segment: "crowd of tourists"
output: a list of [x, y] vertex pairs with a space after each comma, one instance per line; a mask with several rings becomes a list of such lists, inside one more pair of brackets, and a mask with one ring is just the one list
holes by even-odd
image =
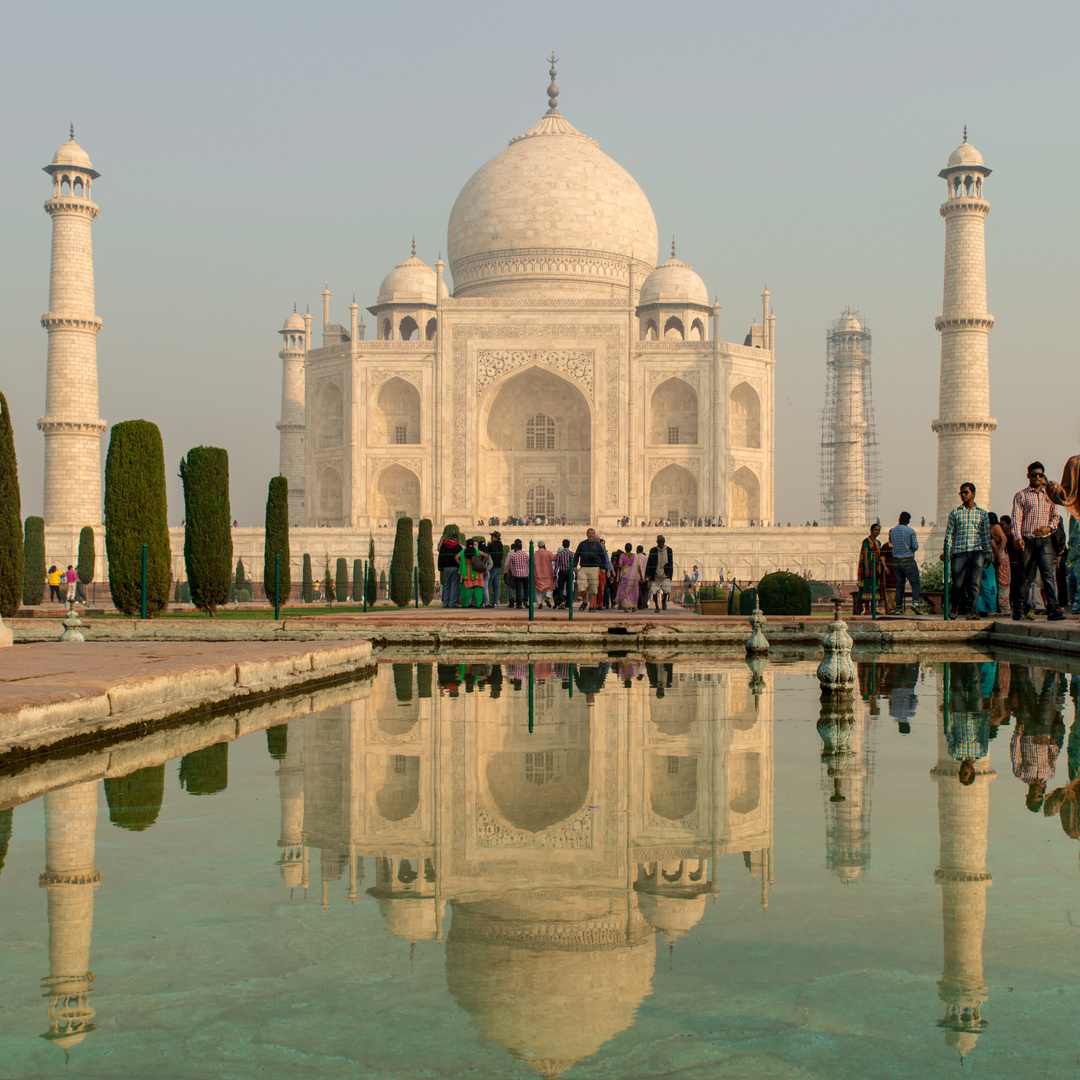
[[[651, 599], [656, 611], [667, 610], [674, 576], [674, 553], [662, 534], [657, 536], [656, 544], [646, 553], [643, 545], [624, 544], [622, 549], [609, 552], [605, 541], [591, 527], [573, 550], [567, 537], [555, 551], [548, 549], [545, 539], [537, 542], [531, 561], [520, 537], [505, 547], [499, 529], [490, 531], [487, 541], [481, 537], [464, 538], [455, 530], [448, 530], [438, 547], [438, 568], [441, 580], [441, 601], [444, 608], [496, 608], [504, 585], [508, 608], [519, 609], [529, 606], [530, 569], [534, 606], [558, 610], [576, 603], [579, 611], [614, 609], [625, 611], [646, 609]], [[697, 565], [685, 575], [684, 586], [695, 592], [701, 579]]]
[[[1070, 605], [1072, 614], [1080, 614], [1080, 455], [1067, 461], [1060, 484], [1048, 478], [1042, 461], [1033, 461], [1027, 468], [1027, 485], [1014, 494], [1010, 514], [998, 514], [978, 506], [976, 484], [964, 481], [959, 489], [960, 504], [949, 514], [941, 556], [950, 579], [950, 600], [958, 618], [976, 619], [1005, 614], [1014, 620], [1033, 619], [1040, 608], [1050, 621], [1061, 621]], [[911, 586], [911, 609], [921, 613], [919, 567], [915, 558], [920, 546], [908, 512], [903, 512], [884, 543], [880, 541], [881, 523], [873, 524], [860, 549], [856, 614], [874, 604], [885, 614], [904, 613], [906, 586]]]

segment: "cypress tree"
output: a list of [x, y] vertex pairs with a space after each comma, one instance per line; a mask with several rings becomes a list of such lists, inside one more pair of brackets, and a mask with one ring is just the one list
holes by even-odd
[[413, 664], [392, 664], [396, 700], [400, 704], [408, 704], [412, 701], [413, 679]]
[[422, 519], [419, 524], [417, 547], [417, 561], [419, 569], [419, 590], [420, 598], [424, 605], [428, 606], [434, 598], [436, 590], [436, 579], [433, 543], [433, 527], [430, 519]]
[[96, 564], [96, 545], [94, 529], [90, 526], [84, 526], [80, 532], [78, 552], [77, 572], [79, 581], [84, 585], [91, 584], [94, 579]]
[[347, 562], [345, 558], [339, 557], [336, 563], [336, 574], [335, 593], [336, 599], [340, 602], [345, 602], [349, 597], [349, 579]]
[[148, 545], [147, 608], [149, 616], [158, 615], [168, 604], [171, 580], [171, 552], [168, 532], [164, 456], [160, 431], [154, 423], [143, 420], [131, 420], [113, 425], [106, 461], [105, 486], [106, 550], [109, 564], [109, 582], [113, 602], [120, 611], [132, 615], [140, 612], [142, 544]]
[[441, 538], [441, 540], [445, 540], [448, 535], [452, 533], [461, 537], [464, 539], [464, 532], [455, 524], [449, 523], [444, 526]]
[[132, 831], [142, 831], [156, 822], [163, 801], [165, 764], [163, 764], [136, 770], [122, 777], [104, 779], [104, 786], [111, 824]]
[[312, 570], [310, 554], [306, 553], [303, 556], [302, 598], [305, 603], [312, 603], [314, 598], [314, 594]]
[[378, 590], [378, 595], [383, 599], [388, 599], [387, 578], [386, 571], [382, 569], [379, 573]]
[[183, 483], [185, 510], [184, 555], [186, 574], [193, 602], [198, 609], [206, 611], [213, 618], [219, 605], [227, 601], [230, 594], [232, 559], [231, 514], [229, 494], [229, 471], [227, 450], [215, 447], [200, 446], [190, 449], [186, 459], [180, 460], [180, 476]]
[[214, 794], [226, 789], [228, 778], [228, 742], [221, 742], [190, 753], [181, 758], [179, 770], [179, 780], [181, 788], [186, 790], [189, 794], [198, 796]]
[[235, 583], [238, 590], [247, 585], [246, 573], [242, 559], [238, 559], [235, 570]]
[[375, 605], [377, 597], [376, 582], [375, 559], [375, 546], [373, 536], [369, 533], [369, 540], [368, 563], [366, 583], [367, 595], [367, 604], [370, 608]]
[[45, 589], [46, 565], [44, 519], [37, 516], [28, 516], [25, 521], [25, 531], [23, 544], [24, 558], [24, 577], [22, 595], [22, 602], [28, 606], [41, 604]]
[[398, 518], [397, 529], [391, 562], [390, 577], [391, 600], [399, 607], [407, 607], [412, 597], [413, 549], [412, 521], [411, 517]]
[[287, 603], [290, 597], [291, 585], [289, 536], [288, 480], [283, 475], [270, 479], [265, 518], [263, 591], [271, 603], [275, 603], [275, 555], [280, 555], [280, 581], [281, 603]]
[[418, 697], [422, 699], [430, 699], [432, 695], [432, 683], [433, 665], [430, 663], [417, 663], [417, 685]]
[[323, 594], [325, 599], [332, 604], [336, 597], [335, 579], [331, 576], [329, 553], [324, 553]]
[[288, 724], [281, 724], [266, 728], [267, 748], [270, 755], [274, 760], [283, 760], [287, 755]]
[[363, 564], [361, 559], [355, 559], [353, 562], [353, 571], [351, 599], [358, 604], [362, 602], [364, 584], [363, 577]]
[[21, 502], [12, 425], [6, 397], [0, 392], [0, 616], [11, 618], [17, 616], [22, 597], [24, 580], [23, 526], [21, 512]]
[[3, 868], [12, 834], [13, 809], [9, 808], [0, 812], [0, 871]]

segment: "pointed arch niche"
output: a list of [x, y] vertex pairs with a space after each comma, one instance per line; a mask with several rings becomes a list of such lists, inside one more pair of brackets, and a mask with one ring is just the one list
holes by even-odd
[[672, 377], [659, 384], [653, 393], [650, 403], [650, 442], [654, 444], [675, 445], [694, 445], [698, 444], [699, 404], [697, 394], [691, 385], [681, 378]]
[[758, 394], [750, 384], [744, 381], [732, 388], [729, 401], [729, 435], [730, 445], [734, 447], [761, 448], [761, 406]]
[[400, 517], [409, 516], [416, 522], [421, 518], [421, 490], [419, 478], [413, 471], [397, 463], [384, 468], [378, 473], [373, 494], [374, 516], [387, 524], [394, 524]]
[[671, 464], [658, 471], [652, 479], [650, 486], [649, 515], [654, 520], [669, 518], [673, 524], [684, 518], [696, 519], [698, 515], [698, 481], [689, 470], [681, 465]]
[[729, 481], [728, 503], [729, 511], [729, 524], [733, 526], [748, 526], [751, 521], [760, 522], [760, 482], [755, 474], [748, 468], [744, 466], [735, 471]]
[[316, 519], [318, 525], [339, 526], [344, 524], [344, 505], [342, 477], [336, 468], [328, 467], [319, 473], [317, 484], [317, 508]]
[[316, 449], [321, 450], [343, 446], [344, 430], [344, 404], [342, 390], [334, 383], [330, 382], [324, 385], [318, 392], [316, 408]]
[[395, 375], [379, 387], [376, 397], [372, 427], [372, 441], [374, 445], [420, 444], [421, 410], [421, 396], [415, 385]]

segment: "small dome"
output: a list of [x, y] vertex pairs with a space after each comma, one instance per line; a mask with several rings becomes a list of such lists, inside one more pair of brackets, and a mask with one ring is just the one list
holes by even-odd
[[673, 257], [658, 267], [642, 283], [639, 301], [641, 305], [666, 302], [709, 305], [708, 292], [702, 280], [691, 267]]
[[305, 331], [305, 326], [304, 320], [295, 310], [290, 314], [286, 320], [283, 327], [283, 332], [294, 331], [294, 330]]
[[52, 165], [81, 168], [87, 170], [92, 170], [91, 160], [85, 150], [72, 138], [57, 150], [52, 161]]
[[700, 920], [704, 914], [706, 899], [704, 893], [691, 897], [658, 895], [651, 893], [640, 893], [638, 897], [639, 910], [651, 927], [660, 932], [666, 944], [671, 944], [685, 936]]
[[432, 939], [437, 936], [438, 922], [435, 897], [382, 897], [378, 898], [378, 905], [386, 923], [386, 928], [391, 934], [413, 942]]
[[437, 277], [433, 268], [422, 262], [414, 253], [410, 258], [396, 267], [382, 282], [377, 299], [379, 305], [396, 302], [435, 305], [436, 300]]
[[837, 325], [837, 330], [843, 332], [858, 332], [862, 330], [861, 324], [852, 312], [848, 307], [843, 314]]
[[965, 139], [950, 156], [948, 160], [948, 167], [983, 166], [983, 159], [981, 153]]

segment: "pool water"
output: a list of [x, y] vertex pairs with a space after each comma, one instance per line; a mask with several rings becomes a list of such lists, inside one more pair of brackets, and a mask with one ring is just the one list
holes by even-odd
[[821, 704], [811, 662], [774, 662], [755, 680], [741, 659], [512, 664], [382, 664], [374, 679], [295, 705], [295, 720], [230, 740], [219, 727], [170, 737], [185, 753], [168, 761], [160, 739], [95, 753], [62, 769], [45, 762], [0, 781], [0, 795], [37, 786], [48, 794], [0, 811], [0, 1077], [490, 1077], [495, 1078], [938, 1077], [964, 1070], [991, 1077], [1074, 1077], [1080, 1064], [1080, 859], [1078, 675], [1019, 659], [902, 662], [860, 663], [860, 691], [848, 705]]

